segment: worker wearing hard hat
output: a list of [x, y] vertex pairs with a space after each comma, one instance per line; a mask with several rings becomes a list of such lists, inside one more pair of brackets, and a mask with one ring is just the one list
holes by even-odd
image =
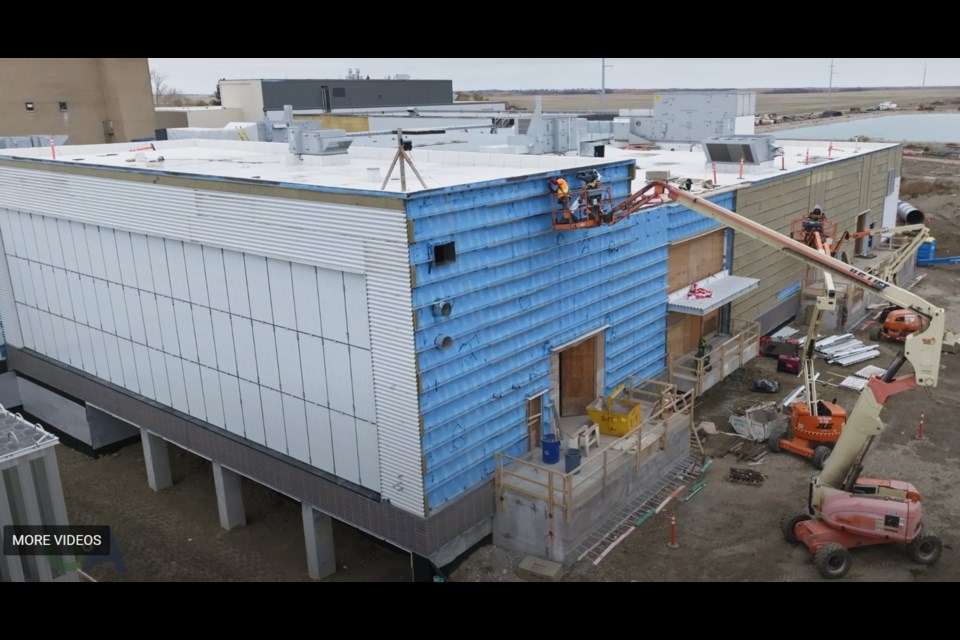
[[558, 204], [566, 211], [569, 207], [569, 187], [567, 181], [561, 177], [550, 178], [550, 188], [551, 192], [556, 194]]

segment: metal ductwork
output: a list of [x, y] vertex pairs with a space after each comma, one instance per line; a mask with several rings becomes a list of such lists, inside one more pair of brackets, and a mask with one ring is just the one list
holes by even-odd
[[288, 129], [288, 142], [290, 153], [297, 155], [329, 155], [346, 154], [353, 140], [345, 137], [345, 131], [338, 129], [307, 129], [295, 124]]
[[903, 224], [911, 225], [916, 224], [923, 224], [925, 219], [924, 213], [909, 203], [899, 200], [897, 208], [897, 219]]

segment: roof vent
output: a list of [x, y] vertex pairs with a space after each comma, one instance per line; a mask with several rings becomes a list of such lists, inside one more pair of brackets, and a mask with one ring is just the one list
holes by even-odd
[[341, 129], [308, 129], [299, 125], [289, 127], [288, 138], [289, 151], [295, 155], [310, 155], [325, 156], [346, 154], [353, 140], [345, 136], [345, 131]]

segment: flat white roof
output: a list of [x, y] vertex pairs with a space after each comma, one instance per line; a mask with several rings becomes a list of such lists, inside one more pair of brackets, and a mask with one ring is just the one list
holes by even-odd
[[[159, 141], [151, 143], [124, 143], [57, 147], [55, 161], [49, 148], [0, 149], [0, 156], [39, 159], [60, 163], [145, 171], [166, 172], [216, 178], [260, 180], [276, 183], [378, 192], [396, 153], [394, 149], [352, 146], [347, 156], [303, 156], [303, 162], [295, 162], [284, 143], [248, 142], [204, 139]], [[450, 151], [414, 148], [411, 155], [428, 188], [432, 189], [597, 165], [605, 162], [633, 159], [637, 165], [636, 189], [645, 185], [645, 171], [669, 171], [673, 178], [692, 178], [698, 185], [701, 180], [714, 180], [713, 170], [698, 144], [664, 144], [663, 148], [652, 150], [631, 150], [607, 146], [605, 158], [546, 155], [541, 156]], [[744, 177], [740, 178], [737, 166], [718, 167], [715, 185], [722, 188], [774, 177], [896, 145], [884, 143], [779, 141], [786, 154], [768, 167], [744, 165]], [[424, 190], [409, 167], [406, 172], [407, 193]], [[400, 193], [399, 167], [395, 167], [386, 191]]]

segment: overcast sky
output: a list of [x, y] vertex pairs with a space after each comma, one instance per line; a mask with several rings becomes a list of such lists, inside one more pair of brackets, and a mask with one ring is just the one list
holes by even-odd
[[[362, 76], [377, 79], [404, 73], [416, 79], [451, 79], [455, 90], [484, 89], [528, 89], [601, 88], [601, 58], [150, 58], [150, 67], [166, 75], [168, 84], [182, 93], [213, 93], [219, 79], [345, 78], [349, 69], [359, 69]], [[666, 89], [671, 88], [739, 88], [826, 87], [830, 79], [831, 58], [607, 58], [606, 88]], [[960, 58], [836, 58], [834, 62], [833, 85], [837, 87], [922, 86], [926, 64], [926, 86], [960, 86]]]

